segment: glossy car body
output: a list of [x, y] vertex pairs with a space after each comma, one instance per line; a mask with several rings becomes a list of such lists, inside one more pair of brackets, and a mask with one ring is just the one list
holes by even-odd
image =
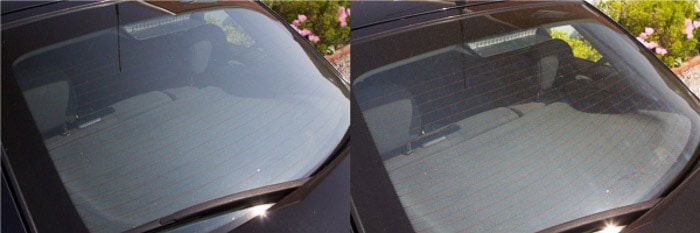
[[[484, 232], [490, 230], [485, 226], [473, 227], [479, 224], [469, 218], [482, 217], [479, 212], [495, 213], [484, 207], [472, 212], [468, 205], [481, 206], [480, 202], [462, 202], [470, 197], [462, 192], [459, 201], [451, 203], [449, 197], [459, 192], [457, 187], [449, 192], [434, 191], [429, 187], [436, 187], [440, 184], [450, 182], [453, 186], [460, 185], [459, 181], [451, 181], [449, 176], [439, 177], [444, 167], [445, 173], [452, 175], [461, 175], [459, 179], [468, 180], [467, 186], [457, 186], [467, 191], [470, 185], [492, 188], [497, 185], [487, 186], [456, 172], [450, 173], [450, 168], [456, 167], [449, 163], [440, 167], [410, 167], [411, 163], [388, 164], [393, 158], [419, 156], [414, 161], [426, 161], [431, 158], [421, 157], [420, 152], [438, 143], [451, 141], [439, 136], [419, 142], [419, 146], [408, 145], [405, 154], [392, 157], [393, 148], [389, 147], [382, 148], [381, 141], [376, 138], [389, 137], [372, 131], [372, 122], [363, 111], [376, 115], [373, 102], [362, 102], [373, 98], [359, 95], [366, 94], [359, 88], [365, 88], [367, 93], [381, 91], [358, 85], [358, 83], [385, 78], [391, 81], [395, 86], [388, 85], [379, 87], [390, 87], [384, 90], [385, 95], [375, 95], [377, 99], [396, 93], [394, 101], [399, 104], [398, 99], [424, 92], [428, 93], [433, 90], [440, 90], [437, 84], [420, 86], [432, 80], [411, 79], [410, 71], [395, 75], [376, 75], [396, 67], [408, 66], [414, 57], [420, 57], [435, 63], [423, 64], [414, 69], [412, 74], [419, 74], [428, 77], [433, 74], [422, 70], [436, 69], [434, 73], [436, 77], [444, 77], [435, 67], [444, 67], [441, 63], [449, 63], [460, 58], [456, 56], [431, 60], [425, 58], [442, 51], [442, 41], [452, 41], [446, 43], [455, 43], [458, 39], [448, 36], [463, 33], [468, 37], [490, 30], [499, 31], [488, 19], [483, 21], [485, 26], [481, 27], [476, 23], [465, 20], [462, 28], [444, 26], [465, 19], [485, 17], [515, 28], [520, 25], [503, 18], [507, 13], [502, 14], [497, 17], [489, 15], [524, 9], [535, 11], [542, 6], [541, 17], [546, 19], [548, 14], [553, 18], [567, 14], [557, 11], [556, 6], [564, 6], [598, 15], [604, 22], [618, 29], [622, 28], [584, 2], [507, 2], [502, 1], [450, 2], [407, 2], [397, 3], [368, 1], [354, 3], [353, 10], [355, 17], [353, 22], [352, 41], [354, 48], [352, 78], [353, 87], [352, 112], [353, 129], [351, 133], [354, 145], [352, 165], [352, 180], [353, 218], [358, 232], [469, 232]], [[625, 232], [693, 232], [699, 215], [693, 212], [697, 208], [697, 202], [681, 207], [689, 198], [697, 193], [697, 144], [692, 142], [688, 146], [694, 154], [692, 159], [687, 163], [678, 176], [673, 180], [651, 200], [594, 214], [554, 226], [548, 225], [548, 229], [538, 228], [544, 232], [592, 232], [602, 229], [607, 224], [626, 225]], [[664, 74], [664, 79], [669, 86], [673, 86], [674, 90], [684, 96], [683, 98], [697, 113], [698, 99], [665, 67], [658, 62], [648, 50], [643, 54], [653, 60]], [[409, 198], [421, 196], [421, 192], [425, 192], [424, 200], [445, 199], [440, 202], [435, 201], [441, 205], [430, 210], [431, 206]], [[529, 204], [528, 201], [514, 202], [500, 202], [488, 199], [489, 193], [480, 192], [478, 196], [483, 200], [494, 201], [489, 203], [512, 205]], [[504, 229], [509, 229], [513, 232], [530, 232], [528, 231], [516, 231], [501, 222], [501, 225], [493, 223], [493, 232], [512, 232]], [[453, 211], [435, 215], [433, 219], [419, 217], [422, 211], [436, 214], [438, 208], [444, 208]], [[405, 191], [411, 188], [410, 184], [402, 181], [411, 179], [420, 180], [424, 186], [418, 186], [409, 192]], [[416, 100], [413, 110], [426, 111], [420, 106], [432, 101], [439, 104], [440, 101], [430, 99], [423, 102]], [[404, 166], [418, 170], [409, 176], [395, 172]], [[525, 26], [531, 21], [522, 14], [515, 14]], [[460, 228], [459, 221], [453, 219], [472, 222], [467, 228]], [[409, 122], [408, 118], [403, 118], [393, 113], [394, 121]], [[573, 193], [589, 191], [578, 187], [568, 187]], [[538, 212], [541, 216], [557, 211], [556, 206], [548, 211]], [[439, 93], [430, 93], [434, 96], [450, 95], [450, 90]], [[498, 43], [497, 39], [491, 41], [485, 40], [482, 44]], [[402, 93], [396, 86], [403, 88], [413, 93]], [[484, 98], [498, 100], [498, 94]], [[557, 193], [546, 198], [562, 198]], [[503, 181], [496, 178], [483, 183]], [[536, 216], [530, 218], [530, 222], [538, 222]], [[624, 33], [623, 36], [634, 41], [633, 37]], [[508, 41], [508, 36], [498, 37], [504, 41]], [[395, 80], [410, 80], [405, 83], [399, 83]], [[480, 166], [469, 169], [482, 171]], [[479, 174], [468, 170], [464, 174]], [[431, 193], [437, 193], [434, 199], [430, 199]], [[473, 101], [467, 103], [476, 105], [481, 102]], [[472, 68], [471, 64], [466, 63], [463, 67]], [[431, 180], [431, 172], [438, 174]], [[394, 112], [400, 112], [398, 107], [394, 107]], [[665, 222], [674, 218], [673, 224]], [[443, 84], [453, 80], [449, 79], [439, 84]], [[429, 116], [423, 115], [423, 122]], [[520, 36], [516, 34], [510, 38], [516, 38]], [[532, 56], [531, 60], [536, 60], [537, 56]], [[481, 85], [477, 80], [473, 85]], [[429, 231], [430, 227], [434, 227], [435, 231]], [[404, 109], [410, 109], [406, 103]], [[419, 131], [418, 135], [427, 134]], [[492, 216], [499, 217], [497, 212]], [[413, 206], [421, 206], [425, 210]], [[415, 229], [416, 225], [423, 229]], [[696, 112], [690, 115], [698, 116]], [[393, 141], [385, 140], [388, 144]], [[483, 222], [492, 220], [487, 218]], [[472, 44], [479, 45], [478, 41]], [[446, 106], [442, 109], [451, 109]], [[696, 131], [695, 126], [690, 128]], [[425, 176], [425, 179], [416, 178]], [[522, 219], [515, 218], [523, 223]], [[448, 126], [445, 131], [450, 131]]]
[[[2, 200], [3, 232], [89, 232], [76, 210], [42, 141], [45, 135], [38, 130], [22, 91], [14, 77], [11, 66], [17, 57], [31, 50], [105, 27], [113, 27], [126, 21], [214, 9], [243, 8], [277, 21], [282, 25], [287, 24], [262, 4], [255, 2], [176, 2], [148, 3], [103, 1], [99, 2], [2, 2], [3, 42], [2, 106], [3, 111], [2, 152]], [[297, 183], [271, 195], [260, 193], [247, 193], [248, 197], [262, 194], [257, 198], [242, 201], [234, 206], [229, 205], [230, 211], [235, 211], [261, 203], [276, 203], [264, 216], [247, 219], [242, 218], [216, 228], [214, 232], [350, 232], [351, 228], [348, 221], [349, 203], [349, 188], [348, 136], [341, 135], [342, 139], [334, 145], [326, 145], [335, 148], [318, 168]], [[306, 57], [329, 76], [321, 81], [330, 83], [342, 97], [336, 104], [342, 105], [348, 94], [347, 86], [330, 64], [301, 37], [288, 27], [284, 27], [306, 53], [296, 55]], [[205, 216], [218, 215], [222, 209], [213, 212], [199, 211], [202, 215], [182, 223], [195, 225]], [[48, 19], [57, 19], [40, 31], [35, 28], [23, 26]], [[195, 227], [188, 231], [199, 232], [204, 228]], [[153, 230], [149, 225], [138, 229]], [[155, 220], [156, 228], [164, 224]], [[53, 27], [58, 28], [54, 31], [44, 30]]]

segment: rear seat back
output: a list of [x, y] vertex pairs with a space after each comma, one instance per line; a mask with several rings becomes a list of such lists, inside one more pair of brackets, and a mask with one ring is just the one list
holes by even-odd
[[544, 104], [528, 105], [523, 104], [537, 102], [541, 94], [553, 88], [558, 77], [569, 71], [567, 65], [573, 57], [571, 49], [566, 42], [559, 40], [549, 40], [529, 47], [488, 57], [482, 57], [453, 49], [404, 65], [384, 71], [353, 85], [353, 91], [362, 109], [371, 132], [376, 141], [385, 144], [376, 146], [382, 154], [410, 142], [423, 134], [434, 132], [442, 132], [445, 127], [454, 124], [464, 129], [475, 128], [465, 123], [482, 121], [463, 121], [475, 115], [499, 108], [507, 114], [506, 120], [524, 113]]
[[[222, 30], [214, 25], [207, 24], [189, 30], [148, 39], [138, 39], [132, 38], [122, 31], [119, 36], [120, 49], [117, 50], [117, 30], [108, 30], [85, 36], [83, 40], [62, 47], [48, 48], [43, 52], [22, 60], [15, 66], [16, 74], [31, 110], [38, 119], [40, 130], [45, 136], [58, 134], [77, 117], [86, 116], [102, 110], [116, 104], [125, 109], [139, 108], [126, 106], [122, 101], [141, 95], [154, 97], [153, 92], [190, 85], [195, 76], [205, 76], [205, 72], [213, 62], [225, 62], [226, 58], [213, 56], [228, 53], [216, 52], [226, 45], [226, 36]], [[42, 67], [35, 64], [55, 64], [51, 67]], [[156, 103], [133, 103], [140, 105], [151, 105]], [[159, 94], [158, 102], [166, 101]], [[153, 100], [142, 97], [138, 100]]]
[[538, 95], [552, 88], [558, 76], [563, 72], [568, 59], [572, 57], [570, 47], [562, 40], [550, 40], [527, 48], [500, 54], [485, 58], [465, 59], [464, 69], [460, 72], [452, 75], [464, 82], [453, 82], [452, 86], [437, 86], [429, 88], [433, 92], [441, 94], [435, 98], [419, 100], [418, 104], [424, 114], [424, 127], [427, 131], [443, 127], [457, 121], [491, 109], [539, 101]]
[[[93, 37], [70, 46], [56, 49], [39, 55], [45, 57], [39, 59], [59, 61], [59, 66], [63, 67], [77, 96], [79, 112], [84, 114], [95, 111], [127, 98], [152, 91], [183, 86], [191, 84], [192, 77], [202, 73], [212, 61], [213, 51], [220, 49], [222, 41], [225, 42], [225, 34], [217, 27], [213, 25], [204, 25], [187, 31], [175, 33], [154, 38], [140, 40], [128, 37], [124, 32], [120, 36], [120, 50], [117, 51], [116, 33], [107, 33]], [[95, 44], [90, 46], [85, 44]]]
[[[406, 89], [412, 97], [421, 115], [423, 124], [419, 127], [426, 131], [433, 131], [460, 120], [491, 109], [525, 103], [538, 101], [538, 94], [553, 87], [558, 75], [569, 71], [565, 68], [573, 56], [570, 47], [562, 40], [550, 40], [527, 48], [483, 58], [476, 55], [462, 54], [451, 52], [440, 54], [414, 62], [408, 65], [386, 71], [379, 77]], [[425, 70], [432, 71], [425, 74]]]

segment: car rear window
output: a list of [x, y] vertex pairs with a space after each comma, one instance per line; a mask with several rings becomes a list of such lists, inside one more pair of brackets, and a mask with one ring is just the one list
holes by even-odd
[[581, 5], [570, 4], [565, 6], [532, 7], [449, 20], [364, 39], [353, 44], [353, 56], [364, 58], [353, 62], [353, 94], [401, 203], [416, 232], [533, 232], [595, 213], [655, 198], [679, 173], [696, 151], [700, 137], [698, 108], [690, 104], [693, 97], [661, 63], [617, 28]]
[[[12, 70], [60, 177], [76, 209], [91, 232], [121, 232], [195, 204], [238, 192], [309, 176], [326, 160], [344, 136], [349, 124], [349, 100], [327, 65], [275, 18], [247, 8], [228, 8], [161, 16], [89, 33], [33, 50], [15, 61]], [[230, 214], [227, 218], [217, 222], [226, 224], [232, 219]], [[208, 229], [218, 227], [209, 221]], [[235, 213], [233, 218], [249, 215]], [[40, 22], [31, 25], [40, 29]]]

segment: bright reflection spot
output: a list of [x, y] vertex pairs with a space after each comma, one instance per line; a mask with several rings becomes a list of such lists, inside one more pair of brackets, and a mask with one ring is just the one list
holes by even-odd
[[250, 208], [251, 212], [256, 216], [264, 217], [266, 215], [267, 211], [273, 204], [265, 204], [256, 206]]
[[623, 226], [618, 226], [613, 223], [606, 223], [606, 226], [601, 230], [594, 233], [618, 233], [625, 227]]

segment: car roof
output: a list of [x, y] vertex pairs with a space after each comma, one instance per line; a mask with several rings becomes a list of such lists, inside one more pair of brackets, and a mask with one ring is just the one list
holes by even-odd
[[[501, 8], [520, 7], [527, 5], [540, 4], [545, 4], [545, 2], [539, 1], [516, 1], [494, 0], [436, 1], [402, 1], [400, 5], [393, 1], [381, 1], [362, 0], [354, 2], [352, 8], [354, 15], [351, 22], [352, 28], [351, 38], [355, 40], [370, 36], [394, 29], [453, 16], [473, 13]], [[582, 0], [571, 0], [569, 1], [563, 1], [560, 3], [585, 2]], [[551, 1], [549, 4], [558, 4]]]
[[1, 14], [3, 15], [35, 7], [41, 6], [58, 2], [58, 0], [55, 0], [51, 1], [4, 1], [0, 2], [1, 4]]
[[5, 26], [12, 24], [16, 21], [28, 20], [40, 16], [47, 16], [51, 14], [62, 12], [68, 9], [77, 9], [85, 6], [103, 4], [108, 2], [104, 1], [74, 1], [52, 0], [48, 0], [46, 1], [0, 1], [0, 7], [2, 10], [2, 20], [3, 30], [6, 29]]
[[[78, 11], [90, 8], [94, 6], [104, 6], [118, 3], [124, 1], [111, 1], [107, 0], [93, 1], [76, 1], [54, 0], [49, 0], [45, 1], [0, 1], [2, 12], [2, 20], [3, 30], [8, 28], [8, 25], [16, 26], [18, 24], [23, 24], [30, 21], [48, 17], [70, 11]], [[170, 13], [175, 14], [211, 7], [220, 7], [233, 6], [250, 8], [267, 15], [272, 16], [264, 7], [252, 0], [244, 1], [171, 1], [145, 0], [140, 2]]]
[[352, 9], [354, 14], [352, 20], [353, 27], [362, 27], [387, 21], [392, 19], [401, 18], [424, 13], [457, 6], [462, 1], [407, 1], [396, 4], [395, 2], [377, 1], [359, 1], [353, 2]]

